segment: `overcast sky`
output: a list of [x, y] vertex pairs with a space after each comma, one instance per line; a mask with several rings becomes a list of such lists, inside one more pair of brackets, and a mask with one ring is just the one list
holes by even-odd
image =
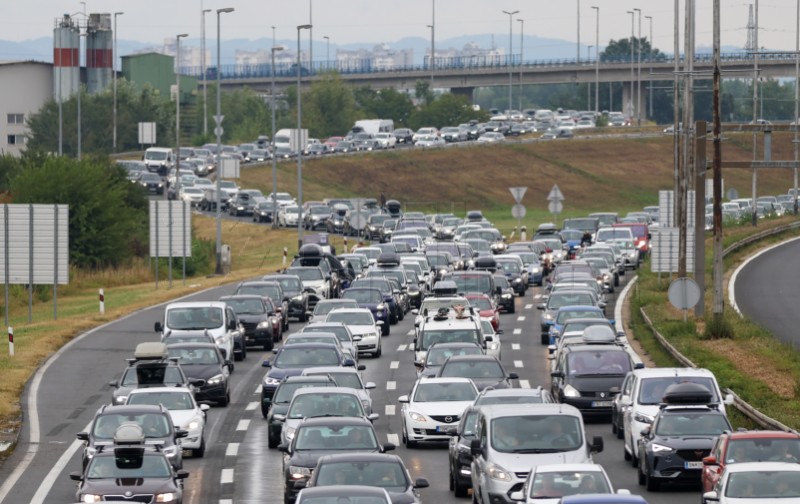
[[[407, 36], [430, 37], [432, 3], [435, 2], [435, 27], [437, 40], [468, 34], [497, 34], [496, 45], [507, 46], [509, 17], [501, 11], [521, 11], [514, 17], [524, 19], [525, 35], [563, 39], [574, 43], [577, 38], [577, 0], [365, 0], [311, 0], [313, 4], [313, 39], [321, 41], [328, 35], [332, 44], [393, 42]], [[200, 36], [201, 2], [206, 10], [234, 6], [235, 12], [223, 15], [222, 39], [240, 38], [255, 39], [272, 36], [271, 26], [275, 25], [278, 39], [295, 39], [297, 25], [309, 23], [309, 0], [138, 0], [130, 2], [118, 0], [86, 0], [85, 9], [87, 13], [125, 11], [118, 19], [118, 38], [157, 44], [179, 33], [188, 33], [192, 39]], [[609, 39], [627, 38], [630, 34], [631, 17], [625, 11], [635, 8], [642, 8], [642, 36], [649, 36], [649, 22], [644, 16], [653, 16], [654, 46], [671, 54], [673, 45], [673, 2], [668, 0], [581, 0], [580, 5], [580, 40], [583, 45], [595, 44], [595, 14], [591, 6], [600, 7], [600, 43], [603, 47]], [[0, 39], [18, 41], [52, 36], [54, 19], [65, 13], [83, 11], [85, 2], [45, 0], [8, 2], [0, 19]], [[795, 50], [796, 0], [768, 0], [760, 2], [759, 45], [773, 49]], [[746, 28], [749, 2], [722, 0], [722, 44], [743, 47], [747, 37]], [[697, 0], [697, 46], [710, 46], [712, 33], [712, 0]], [[207, 15], [206, 35], [210, 40], [216, 37], [216, 12]], [[514, 22], [515, 47], [518, 43], [520, 23]]]

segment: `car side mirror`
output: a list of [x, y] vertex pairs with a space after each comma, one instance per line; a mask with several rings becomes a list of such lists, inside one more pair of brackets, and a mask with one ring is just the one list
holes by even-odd
[[288, 444], [284, 443], [280, 444], [279, 444], [277, 448], [279, 452], [288, 453], [286, 454], [290, 453], [290, 448]]
[[554, 371], [556, 372], [551, 372], [551, 377], [556, 378], [564, 378], [565, 374], [561, 371]]
[[496, 294], [501, 295], [502, 295], [502, 287], [496, 287], [495, 292]]
[[610, 388], [609, 392], [613, 394], [619, 394], [621, 390], [620, 387], [613, 387], [611, 388]]
[[373, 382], [367, 382], [364, 387], [366, 390], [376, 389], [376, 384]]
[[483, 454], [483, 450], [481, 445], [481, 441], [478, 439], [472, 439], [470, 445], [470, 451], [473, 456], [473, 457], [477, 457]]
[[421, 361], [414, 361], [414, 366], [418, 368], [422, 368], [424, 365], [425, 364]]
[[716, 502], [720, 500], [716, 491], [708, 491], [710, 492], [705, 492], [702, 496], [702, 498], [704, 502], [708, 501], [712, 501]]
[[489, 335], [486, 335], [484, 339], [485, 342], [493, 342], [494, 340], [493, 336]]
[[234, 364], [233, 362], [229, 360], [225, 360], [225, 366], [228, 368], [229, 372], [233, 372], [234, 368]]
[[353, 337], [353, 341], [356, 342], [358, 342], [362, 340], [362, 336], [360, 335], [354, 335]]
[[514, 501], [519, 501], [521, 502], [525, 500], [524, 495], [522, 491], [516, 491], [511, 493], [509, 497]]
[[345, 358], [343, 362], [343, 365], [347, 367], [351, 367], [355, 366], [355, 361], [351, 358]]
[[403, 403], [409, 403], [409, 396], [407, 395], [403, 395], [399, 397], [398, 398], [398, 402]]
[[556, 345], [548, 345], [547, 350], [548, 348], [548, 353], [551, 355], [555, 353], [556, 349]]
[[83, 475], [80, 471], [75, 471], [70, 473], [70, 479], [74, 481], [78, 481], [78, 482], [83, 480]]
[[703, 464], [709, 466], [714, 466], [718, 465], [718, 463], [715, 456], [707, 456], [702, 459]]
[[537, 304], [537, 310], [545, 310], [546, 308], [546, 304], [544, 303], [539, 303], [541, 304]]
[[367, 418], [369, 421], [373, 422], [379, 418], [380, 418], [380, 415], [377, 413], [372, 413], [368, 415]]
[[417, 478], [414, 483], [414, 488], [417, 489], [426, 488], [430, 486], [428, 480], [425, 478]]
[[733, 394], [727, 394], [724, 399], [724, 404], [729, 405], [733, 405], [735, 400]]
[[396, 447], [394, 444], [390, 443], [386, 443], [386, 444], [382, 446], [382, 448], [381, 452], [385, 453], [386, 452], [393, 451], [397, 448]]
[[643, 437], [649, 437], [650, 433], [650, 426], [646, 427], [640, 431], [640, 435]]
[[269, 360], [266, 360], [262, 362], [262, 367], [269, 368], [271, 368], [271, 364]]
[[89, 433], [87, 432], [78, 432], [76, 436], [78, 440], [89, 442]]
[[642, 362], [638, 362], [634, 364], [634, 369], [644, 369], [645, 367], [644, 363]]
[[590, 446], [591, 451], [594, 453], [598, 453], [602, 452], [604, 448], [604, 444], [602, 436], [594, 436], [593, 439], [592, 443]]
[[118, 381], [114, 380], [115, 381], [111, 381], [107, 384], [111, 387], [116, 388], [118, 387]]
[[186, 430], [177, 428], [175, 430], [175, 436], [177, 439], [184, 438], [188, 437], [190, 431]]
[[518, 373], [514, 372], [512, 372], [508, 374], [508, 379], [515, 380], [519, 379], [519, 377]]
[[181, 469], [176, 472], [176, 478], [180, 480], [182, 480], [188, 478], [190, 473], [188, 471]]
[[163, 332], [163, 327], [161, 322], [155, 322], [154, 327], [154, 331], [157, 332]]
[[207, 412], [210, 408], [209, 404], [200, 404], [200, 407], [201, 411], [206, 412]]

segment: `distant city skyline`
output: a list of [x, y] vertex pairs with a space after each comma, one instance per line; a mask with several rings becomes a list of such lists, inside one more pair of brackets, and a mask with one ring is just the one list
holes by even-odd
[[[314, 60], [324, 59], [318, 47], [325, 44], [324, 37], [329, 37], [331, 47], [359, 43], [364, 44], [395, 43], [409, 36], [431, 40], [432, 6], [435, 1], [435, 40], [442, 40], [467, 35], [494, 35], [496, 47], [508, 48], [509, 17], [501, 12], [519, 10], [512, 25], [512, 53], [519, 54], [520, 19], [524, 20], [524, 35], [555, 40], [552, 49], [562, 53], [572, 46], [577, 54], [577, 6], [580, 1], [580, 27], [581, 57], [586, 57], [586, 46], [595, 44], [595, 6], [600, 8], [600, 45], [605, 46], [610, 41], [631, 36], [631, 16], [625, 12], [639, 7], [642, 11], [641, 35], [649, 38], [650, 26], [645, 16], [652, 16], [654, 47], [671, 54], [673, 46], [673, 1], [563, 0], [557, 3], [538, 0], [505, 0], [489, 5], [483, 0], [407, 0], [400, 2], [365, 0], [298, 0], [280, 3], [260, 0], [174, 0], [168, 1], [140, 0], [134, 3], [105, 0], [74, 2], [41, 1], [16, 3], [0, 20], [0, 39], [19, 42], [51, 36], [55, 19], [65, 14], [96, 13], [126, 11], [118, 19], [118, 38], [157, 46], [178, 33], [189, 33], [190, 40], [200, 38], [200, 8], [213, 9], [206, 17], [206, 37], [210, 49], [216, 42], [216, 8], [234, 7], [237, 11], [223, 15], [221, 37], [225, 41], [267, 39], [273, 36], [273, 24], [277, 40], [296, 40], [296, 25], [309, 23], [309, 4], [313, 5]], [[795, 50], [796, 0], [772, 0], [759, 6], [759, 46], [777, 50]], [[722, 45], [744, 48], [747, 38], [748, 3], [722, 0]], [[698, 1], [697, 6], [697, 47], [711, 46], [711, 1]], [[548, 50], [542, 46], [523, 46], [523, 52]], [[307, 47], [309, 33], [303, 33], [302, 45]], [[638, 15], [634, 24], [634, 33], [638, 36]], [[683, 23], [683, 0], [681, 0], [681, 27]], [[280, 12], [280, 18], [271, 17], [274, 12]]]

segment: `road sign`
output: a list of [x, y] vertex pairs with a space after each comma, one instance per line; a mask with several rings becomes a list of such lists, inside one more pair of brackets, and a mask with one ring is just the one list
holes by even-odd
[[737, 190], [735, 188], [731, 188], [727, 191], [726, 195], [729, 200], [733, 200], [739, 198], [739, 194]]
[[519, 204], [515, 204], [512, 208], [512, 217], [519, 219], [521, 219], [525, 217], [526, 213], [526, 207], [518, 203]]
[[565, 199], [556, 183], [553, 187], [548, 195], [547, 200], [550, 201], [562, 201]]
[[561, 201], [555, 200], [549, 202], [548, 207], [549, 212], [553, 214], [560, 214], [563, 210], [563, 205]]
[[223, 128], [220, 126], [218, 126], [214, 128], [214, 135], [218, 136], [222, 136], [224, 132]]
[[691, 278], [682, 277], [675, 280], [670, 284], [668, 291], [668, 298], [671, 304], [677, 309], [686, 310], [695, 306], [699, 301], [701, 293], [698, 284]]
[[214, 115], [214, 118], [213, 116], [216, 125], [218, 126], [222, 123], [224, 119], [224, 115]]
[[527, 190], [527, 187], [510, 187], [509, 189], [511, 193], [514, 198], [515, 202], [519, 204], [524, 196]]

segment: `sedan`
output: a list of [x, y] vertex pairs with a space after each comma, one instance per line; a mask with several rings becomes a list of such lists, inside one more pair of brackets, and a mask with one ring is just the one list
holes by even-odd
[[749, 462], [729, 465], [722, 474], [719, 481], [712, 491], [702, 494], [702, 504], [720, 503], [720, 504], [744, 502], [748, 503], [775, 502], [797, 502], [800, 498], [800, 488], [796, 485], [800, 476], [800, 466], [795, 463], [789, 464], [782, 462]]
[[440, 136], [431, 135], [419, 136], [415, 144], [418, 147], [434, 147], [444, 145], [446, 142]]
[[481, 143], [494, 143], [501, 142], [505, 141], [505, 137], [502, 133], [496, 132], [487, 132], [478, 137], [477, 141]]
[[354, 500], [357, 502], [365, 501], [373, 504], [392, 504], [391, 496], [384, 488], [377, 488], [361, 485], [334, 485], [317, 488], [308, 488], [301, 490], [296, 499], [295, 504], [327, 504], [331, 502], [351, 502]]
[[396, 139], [396, 144], [413, 144], [413, 138], [414, 132], [407, 128], [400, 128], [395, 130], [392, 134]]
[[462, 413], [466, 407], [470, 405], [478, 395], [478, 390], [471, 379], [460, 377], [451, 378], [445, 377], [435, 377], [433, 378], [419, 378], [414, 385], [410, 394], [401, 396], [397, 399], [401, 403], [402, 433], [402, 438], [408, 449], [416, 447], [419, 442], [426, 441], [448, 441], [450, 436], [455, 432]]
[[206, 404], [198, 405], [190, 391], [180, 388], [155, 387], [134, 390], [128, 395], [127, 404], [133, 405], [144, 404], [157, 405], [162, 404], [169, 412], [172, 418], [173, 424], [181, 429], [188, 431], [188, 435], [180, 441], [183, 449], [191, 450], [194, 457], [204, 457], [206, 445], [205, 438], [206, 413], [210, 407]]
[[[579, 494], [613, 494], [614, 490], [610, 480], [603, 467], [598, 464], [586, 463], [566, 464], [542, 465], [536, 466], [529, 474], [521, 491], [512, 492], [511, 496], [514, 501], [532, 504], [556, 504], [561, 502], [561, 497]], [[628, 490], [620, 490], [619, 493], [630, 494]]]
[[326, 322], [341, 322], [347, 325], [354, 337], [359, 335], [362, 339], [357, 342], [358, 353], [371, 353], [375, 358], [380, 357], [382, 353], [381, 336], [382, 321], [375, 321], [370, 310], [365, 308], [343, 308], [332, 310], [325, 319]]
[[152, 173], [142, 173], [138, 180], [138, 181], [149, 193], [153, 194], [162, 195], [164, 192], [164, 185], [163, 181], [159, 175]]

